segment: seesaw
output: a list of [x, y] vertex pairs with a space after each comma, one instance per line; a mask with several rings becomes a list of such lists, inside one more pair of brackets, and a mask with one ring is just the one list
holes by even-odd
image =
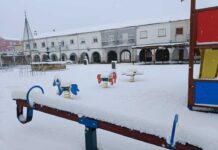
[[[81, 115], [76, 113], [78, 110], [71, 109], [71, 106], [69, 107], [63, 107], [65, 103], [67, 106], [72, 103], [76, 101], [64, 101], [52, 98], [44, 95], [44, 90], [39, 86], [34, 86], [29, 89], [27, 93], [25, 92], [13, 92], [13, 98], [16, 102], [17, 106], [17, 117], [20, 122], [24, 124], [30, 122], [33, 116], [33, 110], [36, 110], [45, 113], [77, 122], [80, 124], [85, 126], [85, 138], [86, 150], [97, 150], [97, 129], [101, 129], [122, 135], [128, 137], [161, 147], [174, 150], [202, 150], [202, 149], [191, 144], [187, 142], [185, 143], [175, 142], [176, 127], [178, 120], [178, 115], [175, 115], [170, 140], [168, 141], [163, 137], [159, 137], [159, 136], [139, 131], [139, 130], [129, 128], [106, 121], [101, 120], [103, 119], [98, 119], [85, 114]], [[30, 93], [35, 88], [39, 88], [43, 94], [37, 93]], [[23, 114], [23, 110], [26, 106], [27, 110], [26, 118]], [[75, 106], [76, 102], [72, 107], [79, 108]]]

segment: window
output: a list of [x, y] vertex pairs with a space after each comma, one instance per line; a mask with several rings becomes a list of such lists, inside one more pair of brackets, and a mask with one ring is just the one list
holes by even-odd
[[65, 44], [64, 41], [61, 41], [61, 47], [64, 47]]
[[51, 42], [51, 47], [54, 47], [54, 42]]
[[37, 49], [35, 48], [37, 48], [37, 43], [33, 43], [33, 48]]
[[74, 44], [74, 40], [70, 40], [70, 44]]
[[41, 47], [44, 48], [45, 46], [45, 42], [42, 42]]
[[84, 39], [82, 39], [81, 42], [81, 44], [85, 44], [86, 43]]
[[182, 35], [183, 33], [183, 28], [181, 26], [180, 28], [176, 28], [176, 35]]
[[98, 41], [98, 39], [97, 38], [93, 38], [93, 43], [97, 43]]
[[158, 37], [165, 37], [166, 35], [166, 29], [164, 28], [160, 28], [162, 29], [158, 29]]
[[108, 39], [110, 42], [114, 41], [114, 35], [110, 35], [109, 34]]
[[147, 38], [147, 31], [141, 31], [140, 34], [140, 39], [144, 39]]
[[26, 49], [30, 49], [30, 45], [28, 44], [26, 44], [25, 47]]

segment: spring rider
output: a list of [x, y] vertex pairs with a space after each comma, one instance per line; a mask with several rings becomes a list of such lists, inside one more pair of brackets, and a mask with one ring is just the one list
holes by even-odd
[[71, 92], [74, 96], [75, 94], [76, 96], [79, 91], [78, 86], [77, 84], [67, 83], [62, 83], [60, 79], [61, 78], [58, 78], [56, 77], [53, 82], [53, 86], [57, 86], [58, 87], [58, 91], [57, 93], [58, 95], [62, 95], [63, 92], [64, 94], [64, 98], [70, 98], [71, 96]]
[[143, 75], [143, 73], [138, 71], [137, 69], [131, 69], [127, 70], [124, 74], [123, 72], [122, 75], [125, 75], [130, 77], [129, 82], [134, 82], [135, 80], [135, 75]]
[[98, 83], [101, 84], [103, 88], [108, 88], [108, 83], [110, 83], [112, 85], [117, 82], [116, 81], [117, 77], [116, 72], [113, 72], [108, 75], [106, 75], [98, 74], [97, 77]]

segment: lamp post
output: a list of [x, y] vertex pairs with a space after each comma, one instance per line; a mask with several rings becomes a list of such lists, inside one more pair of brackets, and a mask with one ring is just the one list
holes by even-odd
[[50, 58], [49, 53], [50, 55], [49, 47], [46, 48], [47, 57], [47, 61], [50, 61]]
[[62, 44], [63, 43], [59, 42], [59, 46], [60, 58], [59, 60], [62, 61], [61, 48]]

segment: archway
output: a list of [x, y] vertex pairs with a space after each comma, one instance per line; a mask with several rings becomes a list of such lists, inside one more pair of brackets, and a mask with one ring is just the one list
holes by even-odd
[[77, 55], [74, 53], [73, 53], [70, 55], [70, 59], [72, 62], [76, 62], [77, 60]]
[[58, 61], [58, 58], [56, 54], [52, 54], [51, 56], [51, 60], [54, 61]]
[[83, 52], [80, 57], [82, 63], [84, 59], [88, 59], [88, 63], [89, 61], [89, 57], [87, 53], [85, 52]]
[[33, 59], [34, 62], [40, 62], [40, 56], [39, 55], [35, 55]]
[[94, 52], [92, 55], [93, 64], [94, 63], [100, 63], [101, 62], [101, 58], [99, 53], [98, 52]]
[[179, 49], [174, 49], [172, 56], [172, 60], [175, 61], [184, 61], [188, 60], [188, 50], [185, 48], [177, 48]]
[[169, 51], [166, 47], [166, 49], [157, 49], [156, 54], [156, 61], [163, 61], [161, 62], [165, 61], [169, 61]]
[[131, 61], [131, 52], [128, 50], [123, 50], [120, 54], [120, 62], [130, 63]]
[[67, 55], [64, 53], [62, 53], [61, 59], [63, 60], [61, 61], [66, 61], [67, 59]]
[[145, 49], [142, 49], [139, 54], [139, 61], [141, 62], [145, 62], [146, 58], [145, 60]]
[[152, 60], [152, 51], [149, 49], [142, 49], [139, 54], [139, 58], [140, 62], [151, 62]]
[[110, 51], [109, 53], [108, 51], [107, 60], [108, 58], [108, 63], [111, 63], [111, 61], [117, 61], [117, 53], [114, 51]]
[[152, 51], [149, 49], [148, 48], [145, 52], [145, 61], [148, 62], [152, 62]]
[[42, 55], [42, 60], [43, 62], [47, 61], [48, 56], [45, 54]]

